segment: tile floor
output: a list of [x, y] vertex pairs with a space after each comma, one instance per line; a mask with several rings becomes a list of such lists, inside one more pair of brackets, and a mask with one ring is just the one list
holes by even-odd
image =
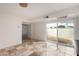
[[75, 55], [74, 50], [75, 49], [71, 47], [63, 46], [59, 45], [58, 50], [55, 43], [48, 42], [40, 41], [27, 40], [23, 42], [23, 44], [18, 45], [11, 47], [10, 47], [3, 49], [0, 50], [0, 56], [74, 56]]

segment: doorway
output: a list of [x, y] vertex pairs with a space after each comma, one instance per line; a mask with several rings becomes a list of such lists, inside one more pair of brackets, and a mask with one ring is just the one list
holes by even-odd
[[31, 25], [29, 24], [22, 24], [22, 42], [26, 42], [24, 41], [31, 39]]

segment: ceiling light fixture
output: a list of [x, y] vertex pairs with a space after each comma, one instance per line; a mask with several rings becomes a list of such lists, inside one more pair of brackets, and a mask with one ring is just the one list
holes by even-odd
[[27, 7], [29, 5], [26, 3], [20, 3], [18, 4], [22, 7]]

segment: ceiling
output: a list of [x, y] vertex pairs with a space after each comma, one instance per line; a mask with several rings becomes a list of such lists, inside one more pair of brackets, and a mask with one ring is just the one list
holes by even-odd
[[79, 4], [75, 3], [74, 4], [72, 3], [28, 3], [28, 7], [24, 8], [19, 6], [19, 4], [13, 3], [7, 3], [5, 4], [1, 3], [0, 6], [0, 13], [4, 14], [7, 13], [5, 14], [9, 13], [16, 16], [21, 18], [24, 19], [33, 19], [37, 17], [39, 17], [52, 13], [52, 14], [58, 11], [59, 11], [69, 8], [77, 6], [79, 6]]

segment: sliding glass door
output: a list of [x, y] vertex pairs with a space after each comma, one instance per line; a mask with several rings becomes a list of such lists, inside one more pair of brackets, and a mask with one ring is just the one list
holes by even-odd
[[[47, 45], [47, 50], [48, 48], [47, 53], [48, 51], [47, 55], [51, 56], [49, 55], [57, 55], [57, 51], [56, 53], [57, 47], [57, 23], [50, 23], [48, 24], [47, 25], [47, 38], [48, 38], [47, 42], [48, 40]], [[53, 52], [53, 53], [52, 54], [52, 52]]]
[[57, 23], [49, 23], [51, 24], [47, 24], [47, 32], [48, 30], [47, 34], [48, 32], [48, 36], [49, 42], [51, 40], [52, 41], [57, 42]]
[[72, 37], [74, 37], [73, 32], [74, 34], [74, 26], [73, 22], [58, 22], [58, 27], [57, 25], [58, 29], [57, 27], [58, 31], [58, 53], [59, 51], [58, 55], [74, 55], [74, 47], [73, 42], [74, 38]]
[[[71, 55], [74, 55], [75, 51], [74, 52], [74, 47], [73, 43], [74, 37], [73, 39], [74, 35], [73, 34], [74, 30], [74, 26], [73, 22], [62, 22], [58, 21], [60, 22], [51, 23], [47, 24], [47, 30], [48, 36], [47, 34], [48, 38], [48, 44], [49, 42], [48, 46], [49, 47], [47, 48], [52, 47], [52, 50], [55, 49], [54, 51], [56, 54], [54, 55], [63, 55], [61, 56], [66, 55], [64, 56], [69, 55], [67, 56]], [[52, 46], [51, 47], [51, 45], [52, 45]], [[52, 55], [53, 55], [53, 54], [52, 53]]]

